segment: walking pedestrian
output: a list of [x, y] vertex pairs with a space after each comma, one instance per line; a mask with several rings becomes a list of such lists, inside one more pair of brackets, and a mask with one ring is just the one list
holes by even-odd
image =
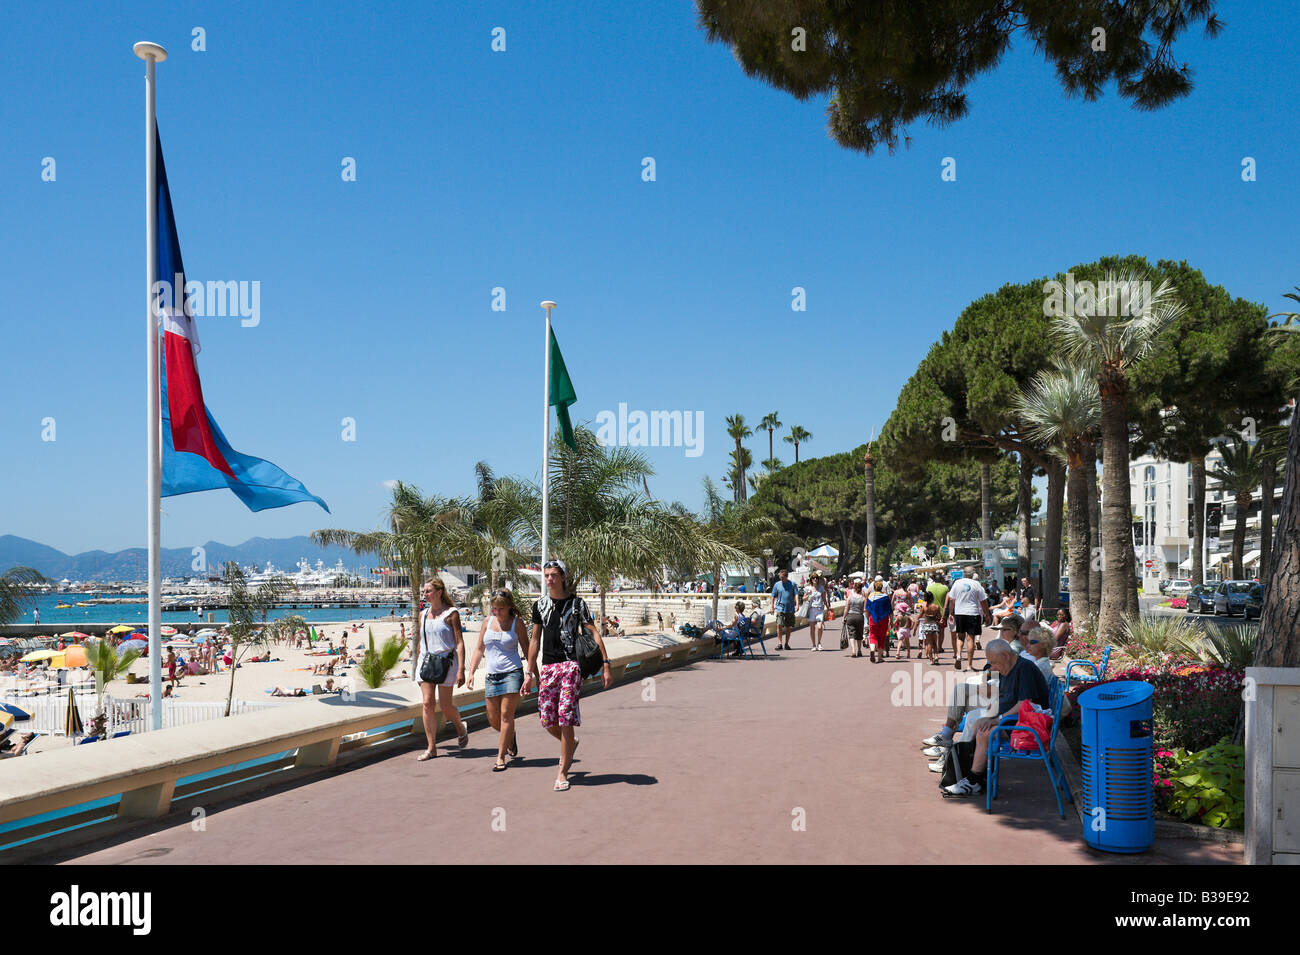
[[565, 564], [558, 560], [550, 560], [543, 565], [546, 593], [533, 604], [531, 639], [527, 645], [528, 662], [525, 684], [525, 692], [537, 674], [537, 656], [540, 646], [541, 660], [538, 706], [540, 720], [544, 728], [561, 743], [560, 766], [554, 786], [556, 792], [570, 789], [568, 775], [578, 743], [573, 730], [581, 724], [579, 705], [582, 677], [578, 660], [580, 629], [587, 628], [602, 657], [602, 686], [607, 689], [613, 682], [607, 652], [588, 608], [582, 598], [570, 592]]
[[795, 614], [798, 591], [796, 585], [789, 580], [789, 571], [783, 567], [779, 572], [777, 581], [773, 586], [771, 592], [772, 599], [769, 611], [777, 617], [777, 649], [790, 649], [790, 641], [795, 622]]
[[484, 699], [490, 725], [499, 732], [498, 756], [492, 771], [499, 772], [507, 768], [507, 756], [512, 760], [518, 757], [515, 716], [524, 682], [524, 671], [519, 647], [527, 654], [528, 640], [523, 622], [519, 616], [512, 592], [503, 589], [492, 594], [490, 605], [491, 617], [480, 626], [478, 641], [467, 670], [466, 686], [473, 691], [475, 673], [480, 662], [486, 657], [486, 674], [484, 680]]
[[841, 650], [848, 644], [852, 644], [852, 657], [861, 657], [862, 646], [864, 633], [866, 599], [863, 593], [863, 581], [855, 581], [847, 598], [845, 615], [842, 629]]
[[961, 651], [965, 651], [967, 666], [973, 670], [973, 655], [984, 625], [991, 625], [992, 619], [987, 593], [975, 578], [962, 577], [955, 581], [947, 596], [945, 611], [951, 613], [954, 623], [954, 643], [961, 642], [955, 649], [954, 669], [962, 670]]
[[922, 650], [928, 661], [933, 665], [937, 665], [942, 632], [941, 625], [942, 608], [936, 603], [932, 594], [928, 591], [922, 591], [919, 596], [917, 623], [919, 635], [922, 642]]
[[[468, 743], [468, 731], [452, 701], [454, 687], [464, 685], [464, 640], [459, 615], [442, 580], [435, 576], [424, 585], [423, 593], [428, 606], [421, 614], [419, 627], [415, 635], [416, 643], [413, 653], [416, 657], [413, 674], [422, 694], [422, 712], [428, 747], [417, 759], [422, 761], [436, 757], [436, 711], [440, 707], [446, 720], [456, 727], [459, 748], [464, 749]], [[431, 656], [445, 664], [446, 674], [437, 685], [420, 679], [424, 663]]]
[[804, 597], [809, 625], [813, 651], [822, 651], [821, 638], [824, 631], [824, 617], [829, 603], [825, 585], [821, 578], [818, 574], [813, 574], [810, 580], [808, 589]]
[[889, 595], [884, 592], [885, 584], [879, 576], [872, 584], [866, 603], [867, 615], [869, 619], [868, 629], [870, 649], [870, 659], [873, 664], [883, 662], [888, 650], [888, 636], [890, 617], [892, 609]]

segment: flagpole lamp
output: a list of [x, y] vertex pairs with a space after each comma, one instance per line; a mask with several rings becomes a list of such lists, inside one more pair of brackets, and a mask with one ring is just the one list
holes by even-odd
[[157, 187], [155, 105], [155, 64], [166, 60], [167, 52], [161, 45], [146, 40], [133, 45], [134, 54], [146, 62], [146, 239], [147, 395], [148, 592], [148, 628], [150, 668], [151, 729], [162, 729], [161, 684], [161, 583], [160, 528], [161, 456], [159, 343], [153, 291], [156, 280], [155, 269], [157, 242]]
[[[550, 444], [549, 415], [551, 311], [556, 305], [555, 301], [546, 300], [539, 304], [546, 312], [546, 319], [544, 337], [544, 450], [542, 465], [542, 521], [541, 560], [544, 566], [548, 559], [549, 533], [549, 466]], [[543, 565], [543, 593], [545, 593], [544, 570]]]

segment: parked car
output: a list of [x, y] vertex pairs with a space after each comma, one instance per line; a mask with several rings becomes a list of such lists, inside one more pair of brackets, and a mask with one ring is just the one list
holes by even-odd
[[1247, 596], [1244, 613], [1245, 619], [1260, 618], [1262, 614], [1262, 606], [1263, 598], [1262, 585], [1259, 583], [1254, 583], [1248, 591]]
[[1183, 580], [1179, 579], [1169, 581], [1164, 591], [1168, 596], [1175, 597], [1184, 597], [1188, 595], [1192, 589], [1192, 584], [1190, 580]]
[[1168, 579], [1162, 577], [1158, 582], [1158, 587], [1160, 594], [1165, 595], [1167, 586], [1172, 582]]
[[1187, 602], [1186, 609], [1188, 613], [1214, 613], [1214, 586], [1197, 584], [1192, 586], [1186, 597]]
[[1216, 616], [1221, 613], [1231, 616], [1238, 612], [1245, 614], [1248, 594], [1255, 581], [1247, 580], [1227, 580], [1219, 583], [1214, 593], [1214, 612]]

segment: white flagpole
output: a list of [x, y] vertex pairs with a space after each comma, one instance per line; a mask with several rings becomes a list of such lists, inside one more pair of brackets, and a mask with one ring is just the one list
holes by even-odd
[[148, 599], [148, 629], [150, 668], [151, 730], [162, 729], [161, 678], [161, 592], [160, 539], [161, 443], [158, 321], [155, 311], [153, 289], [156, 281], [155, 266], [157, 243], [157, 191], [155, 101], [155, 64], [166, 59], [166, 50], [158, 44], [142, 41], [133, 46], [134, 53], [146, 62], [146, 275], [147, 327], [148, 501], [147, 512], [149, 560]]
[[[541, 559], [544, 566], [549, 557], [549, 461], [550, 449], [549, 404], [550, 362], [551, 310], [557, 306], [555, 302], [547, 300], [539, 304], [546, 310], [544, 376], [544, 453], [542, 463], [542, 520]], [[545, 594], [544, 567], [542, 589]]]

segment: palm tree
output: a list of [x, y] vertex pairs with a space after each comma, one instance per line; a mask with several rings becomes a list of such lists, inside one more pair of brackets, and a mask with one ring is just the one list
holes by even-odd
[[733, 474], [733, 488], [735, 499], [738, 503], [746, 500], [745, 470], [748, 465], [744, 462], [744, 449], [741, 442], [752, 435], [752, 431], [745, 423], [742, 415], [737, 414], [726, 418], [727, 434], [734, 439], [736, 444], [733, 460], [735, 467]]
[[738, 454], [737, 450], [730, 451], [731, 470], [724, 480], [725, 484], [733, 489], [733, 499], [740, 497], [739, 504], [747, 499], [747, 495], [735, 493], [737, 485], [745, 481], [745, 473], [753, 464], [752, 452], [747, 448], [741, 447]]
[[798, 452], [800, 444], [810, 441], [813, 435], [797, 424], [791, 427], [790, 433], [783, 438], [783, 440], [794, 445], [795, 453], [795, 463], [797, 464], [799, 460]]
[[761, 419], [759, 427], [768, 431], [769, 435], [769, 458], [764, 462], [764, 466], [770, 471], [776, 469], [769, 466], [768, 462], [775, 460], [773, 444], [775, 430], [782, 428], [782, 423], [779, 419], [778, 412], [773, 412], [766, 415]]
[[[1279, 667], [1300, 666], [1300, 576], [1300, 404], [1293, 405], [1284, 461], [1284, 482], [1276, 536], [1269, 566], [1269, 582], [1264, 588], [1264, 598], [1259, 627], [1259, 637], [1254, 660], [1256, 666]], [[1300, 313], [1277, 313], [1269, 317], [1282, 319], [1271, 334], [1278, 335], [1300, 331]], [[1284, 296], [1300, 304], [1300, 286], [1295, 291]]]
[[0, 575], [0, 624], [10, 624], [22, 617], [26, 607], [34, 604], [41, 590], [40, 586], [48, 582], [46, 578], [33, 568], [22, 566], [9, 569]]
[[519, 566], [530, 558], [516, 547], [516, 539], [527, 523], [527, 514], [535, 506], [540, 514], [540, 502], [534, 502], [526, 487], [514, 478], [496, 477], [487, 463], [479, 461], [474, 467], [479, 488], [478, 498], [468, 509], [464, 526], [453, 526], [453, 531], [463, 531], [455, 549], [463, 553], [467, 563], [481, 571], [486, 569], [484, 576], [489, 582], [488, 592], [496, 591], [500, 579], [517, 582]]
[[1070, 582], [1070, 601], [1077, 623], [1085, 622], [1090, 608], [1089, 579], [1089, 524], [1088, 487], [1086, 474], [1088, 445], [1094, 439], [1100, 423], [1100, 396], [1095, 372], [1082, 365], [1069, 370], [1060, 369], [1040, 373], [1015, 403], [1015, 414], [1026, 423], [1028, 436], [1053, 448], [1064, 457], [1067, 469], [1068, 571]]
[[779, 458], [771, 457], [761, 462], [762, 464], [769, 474], [778, 471], [784, 466]]
[[868, 578], [874, 578], [877, 566], [875, 512], [874, 457], [871, 450], [871, 443], [869, 440], [864, 457], [865, 490], [864, 494], [866, 511], [866, 543], [867, 565], [865, 572]]
[[435, 571], [462, 554], [467, 535], [466, 526], [471, 507], [468, 501], [431, 496], [426, 497], [414, 486], [398, 480], [392, 490], [392, 499], [387, 510], [388, 529], [367, 532], [327, 529], [312, 531], [311, 540], [321, 546], [343, 546], [359, 554], [375, 554], [387, 563], [400, 566], [408, 577], [412, 598], [412, 618], [416, 617], [426, 570]]
[[1243, 441], [1235, 441], [1231, 447], [1221, 447], [1221, 462], [1209, 471], [1209, 476], [1217, 481], [1220, 489], [1234, 498], [1236, 505], [1236, 520], [1233, 534], [1232, 553], [1234, 577], [1239, 580], [1245, 578], [1243, 561], [1246, 527], [1249, 509], [1255, 491], [1263, 481], [1263, 460], [1251, 445]]
[[711, 542], [710, 552], [701, 554], [713, 579], [712, 619], [717, 619], [718, 615], [722, 573], [726, 563], [742, 563], [749, 558], [759, 564], [757, 556], [766, 538], [778, 532], [777, 525], [771, 518], [757, 514], [750, 503], [724, 502], [712, 482], [706, 475], [704, 479], [705, 501], [705, 512], [696, 522], [698, 538]]
[[102, 734], [105, 721], [103, 703], [104, 690], [108, 683], [129, 671], [132, 664], [142, 656], [142, 651], [134, 649], [126, 651], [119, 655], [115, 647], [105, 639], [92, 642], [88, 641], [85, 645], [87, 664], [95, 678], [97, 698], [96, 717], [95, 724]]
[[229, 717], [232, 706], [236, 671], [241, 659], [250, 647], [264, 645], [272, 632], [264, 623], [266, 615], [273, 609], [275, 603], [297, 588], [289, 578], [282, 576], [273, 577], [252, 590], [247, 587], [245, 576], [235, 561], [226, 562], [224, 570], [224, 583], [229, 588], [227, 628], [230, 634], [231, 646], [230, 682], [224, 715]]
[[370, 629], [367, 649], [357, 667], [357, 672], [368, 687], [375, 689], [383, 685], [387, 674], [398, 662], [405, 647], [404, 642], [397, 636], [390, 636], [378, 651], [375, 646], [373, 630]]
[[[1109, 271], [1094, 303], [1080, 296], [1068, 314], [1052, 318], [1052, 330], [1068, 358], [1097, 370], [1104, 465], [1102, 486], [1101, 543], [1104, 565], [1098, 633], [1103, 639], [1119, 641], [1126, 612], [1136, 600], [1129, 477], [1128, 416], [1128, 372], [1148, 354], [1156, 338], [1186, 310], [1175, 298], [1172, 284], [1166, 279], [1153, 294], [1133, 272], [1117, 277]], [[1128, 301], [1121, 301], [1121, 289]]]

